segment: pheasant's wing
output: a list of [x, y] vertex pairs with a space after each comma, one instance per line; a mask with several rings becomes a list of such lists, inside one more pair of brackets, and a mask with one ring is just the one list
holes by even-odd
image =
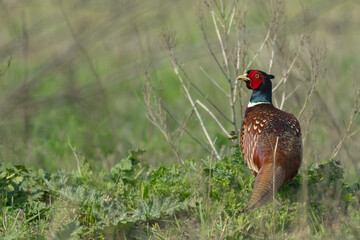
[[256, 177], [258, 170], [259, 172], [259, 167], [258, 162], [254, 161], [256, 155], [256, 151], [258, 143], [259, 136], [257, 128], [259, 127], [255, 126], [254, 126], [252, 122], [246, 124], [244, 123], [242, 127], [240, 143], [241, 143], [241, 148], [245, 162], [249, 168], [253, 173]]
[[285, 178], [285, 173], [284, 169], [280, 166], [276, 165], [276, 167], [274, 163], [268, 163], [263, 165], [255, 179], [255, 182], [251, 198], [248, 204], [244, 209], [239, 212], [240, 213], [247, 211], [251, 209], [259, 207], [263, 205], [273, 198], [273, 193], [277, 192], [284, 182]]

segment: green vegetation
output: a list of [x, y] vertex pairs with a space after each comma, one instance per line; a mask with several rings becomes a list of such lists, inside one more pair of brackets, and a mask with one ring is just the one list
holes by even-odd
[[[360, 216], [358, 212], [360, 181], [350, 186], [343, 182], [343, 170], [338, 161], [332, 161], [322, 164], [317, 167], [307, 166], [300, 175], [283, 187], [278, 195], [278, 201], [253, 211], [237, 215], [237, 211], [244, 207], [250, 196], [254, 178], [236, 150], [232, 157], [213, 162], [210, 158], [201, 162], [188, 160], [185, 167], [175, 165], [153, 169], [139, 159], [143, 151], [134, 151], [126, 158], [122, 160], [109, 170], [94, 174], [86, 160], [80, 163], [78, 169], [69, 174], [63, 172], [49, 173], [42, 170], [32, 170], [20, 164], [8, 169], [1, 165], [0, 190], [3, 194], [0, 200], [2, 210], [0, 214], [3, 220], [0, 229], [1, 236], [5, 239], [26, 239], [30, 238], [41, 239], [53, 238], [58, 239], [115, 239], [202, 239], [285, 238], [290, 239], [336, 237], [346, 236], [356, 239], [360, 232]], [[307, 192], [307, 198], [295, 193], [301, 190]]]
[[[4, 0], [0, 4], [0, 239], [297, 239], [357, 239], [360, 234], [360, 205], [359, 156], [360, 130], [358, 80], [360, 30], [358, 25], [360, 5], [354, 1], [305, 0], [300, 2], [273, 0], [237, 1], [232, 27], [227, 32], [222, 29], [222, 13], [232, 14], [233, 0], [207, 1], [210, 5], [194, 4], [193, 0], [171, 1], [156, 0], [82, 1]], [[191, 106], [174, 71], [164, 38], [174, 33], [177, 44], [173, 49], [181, 74], [194, 100], [199, 100], [210, 109], [229, 133], [235, 127], [209, 104], [208, 98], [230, 119], [231, 113], [227, 96], [209, 80], [204, 71], [225, 91], [229, 89], [228, 80], [221, 71], [225, 69], [223, 55], [209, 9], [213, 9], [229, 57], [230, 79], [235, 79], [236, 51], [239, 38], [242, 56], [239, 67], [241, 73], [253, 58], [270, 30], [269, 38], [250, 67], [267, 71], [274, 48], [272, 72], [275, 86], [280, 82], [294, 59], [296, 60], [285, 82], [273, 93], [274, 103], [280, 106], [284, 98], [283, 109], [300, 118], [304, 143], [303, 165], [298, 176], [279, 190], [276, 201], [256, 210], [239, 215], [235, 214], [249, 201], [254, 179], [234, 144], [205, 110], [199, 107], [201, 117], [221, 157], [221, 161], [198, 145], [163, 109], [164, 130], [174, 145], [171, 149], [163, 133], [147, 119], [148, 109], [142, 91], [148, 80], [155, 91], [150, 91], [150, 103], [161, 102], [186, 129], [203, 144], [210, 149]], [[250, 93], [241, 86], [235, 106], [238, 128]], [[177, 151], [186, 164], [181, 166], [173, 149]], [[200, 94], [186, 76], [205, 94]], [[209, 52], [204, 32], [213, 51]], [[228, 17], [224, 25], [230, 26]]]

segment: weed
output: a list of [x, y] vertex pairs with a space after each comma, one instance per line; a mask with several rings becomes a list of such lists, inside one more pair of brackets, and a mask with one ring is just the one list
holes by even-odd
[[[310, 165], [303, 168], [299, 176], [284, 186], [277, 195], [279, 203], [274, 213], [272, 204], [237, 216], [236, 211], [245, 206], [250, 196], [254, 178], [240, 157], [238, 150], [234, 150], [232, 156], [210, 164], [210, 159], [206, 159], [201, 162], [190, 160], [185, 161], [185, 167], [176, 164], [168, 167], [152, 168], [138, 159], [143, 152], [139, 150], [130, 152], [130, 156], [122, 160], [107, 172], [93, 173], [88, 162], [80, 165], [81, 175], [77, 169], [68, 175], [62, 172], [48, 173], [41, 170], [36, 171], [19, 164], [11, 168], [1, 167], [0, 181], [1, 201], [1, 214], [3, 221], [0, 231], [2, 237], [22, 239], [26, 236], [63, 238], [84, 238], [114, 236], [132, 237], [167, 238], [171, 236], [180, 239], [189, 236], [193, 238], [248, 238], [287, 237], [296, 238], [299, 225], [309, 229], [309, 234], [315, 237], [328, 236], [329, 231], [339, 235], [345, 233], [352, 236], [360, 231], [358, 227], [359, 181], [350, 186], [343, 182], [343, 169], [338, 161], [331, 160], [318, 166]], [[301, 191], [307, 190], [308, 199], [303, 199]]]

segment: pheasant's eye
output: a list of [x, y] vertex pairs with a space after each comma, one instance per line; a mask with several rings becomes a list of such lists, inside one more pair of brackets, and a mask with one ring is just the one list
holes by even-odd
[[259, 78], [261, 76], [259, 74], [255, 74], [254, 76], [255, 78]]

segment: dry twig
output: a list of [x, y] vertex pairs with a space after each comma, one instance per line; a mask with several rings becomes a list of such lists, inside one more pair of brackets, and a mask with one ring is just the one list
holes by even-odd
[[302, 108], [299, 113], [298, 116], [299, 121], [300, 121], [302, 116], [315, 88], [315, 86], [317, 82], [318, 76], [320, 73], [321, 68], [326, 56], [326, 49], [324, 48], [313, 49], [311, 43], [310, 39], [308, 39], [308, 46], [309, 44], [308, 50], [310, 55], [311, 77], [311, 84], [306, 98]]
[[170, 52], [171, 57], [172, 55], [172, 63], [174, 71], [178, 78], [181, 84], [182, 88], [183, 88], [190, 103], [193, 108], [198, 119], [204, 134], [209, 144], [217, 159], [219, 160], [221, 159], [210, 137], [206, 128], [198, 111], [195, 105], [194, 101], [191, 96], [188, 88], [185, 84], [181, 76], [177, 67], [176, 62], [174, 56], [174, 54], [171, 49]]
[[176, 147], [168, 131], [166, 121], [166, 116], [164, 112], [162, 111], [163, 107], [160, 103], [162, 101], [158, 98], [154, 97], [151, 96], [151, 90], [150, 77], [146, 72], [145, 77], [145, 83], [143, 91], [144, 100], [147, 111], [147, 117], [150, 122], [159, 129], [167, 141], [171, 149], [175, 154], [178, 159], [178, 160], [181, 165], [185, 165], [185, 164], [180, 154], [178, 149]]
[[212, 112], [202, 103], [198, 100], [196, 100], [196, 104], [200, 105], [203, 109], [209, 113], [209, 114], [215, 121], [227, 137], [230, 138], [231, 136], [222, 125], [220, 122]]
[[342, 147], [345, 141], [348, 137], [352, 136], [357, 133], [360, 129], [358, 129], [354, 131], [351, 133], [350, 132], [352, 126], [355, 118], [356, 118], [360, 111], [360, 102], [359, 104], [360, 98], [360, 87], [358, 87], [356, 92], [355, 95], [355, 99], [354, 104], [350, 118], [347, 126], [345, 132], [341, 138], [339, 142], [335, 148], [330, 158], [330, 159], [334, 159], [337, 155]]

